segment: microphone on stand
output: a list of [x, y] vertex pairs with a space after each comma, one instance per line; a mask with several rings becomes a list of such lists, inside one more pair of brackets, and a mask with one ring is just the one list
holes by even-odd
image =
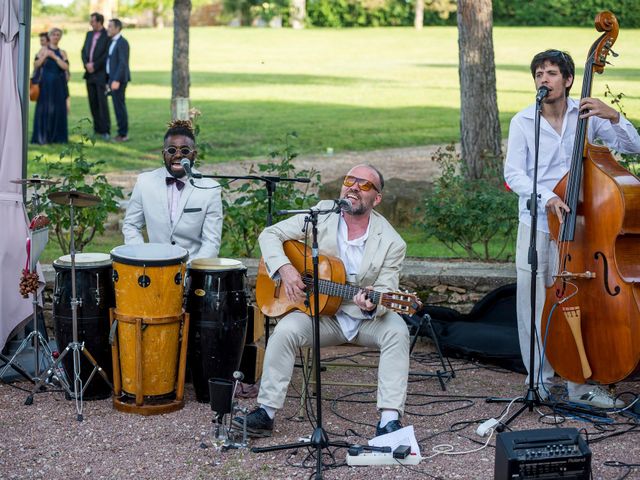
[[184, 170], [185, 170], [186, 174], [189, 179], [198, 178], [202, 178], [202, 174], [193, 170], [191, 166], [191, 161], [187, 158], [183, 158], [180, 163]]
[[537, 92], [536, 99], [536, 103], [540, 103], [544, 97], [545, 98], [548, 94], [549, 92], [549, 88], [545, 86], [541, 86], [538, 90]]
[[340, 198], [342, 199], [338, 199], [334, 200], [335, 206], [334, 211], [337, 213], [341, 213], [339, 212], [343, 211], [347, 213], [351, 213], [353, 208], [352, 204], [350, 200], [345, 198]]

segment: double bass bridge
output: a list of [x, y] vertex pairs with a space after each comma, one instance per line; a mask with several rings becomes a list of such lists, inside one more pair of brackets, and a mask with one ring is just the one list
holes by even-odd
[[579, 272], [572, 272], [564, 271], [553, 276], [553, 278], [558, 279], [566, 280], [579, 279], [596, 279], [596, 273], [591, 271]]

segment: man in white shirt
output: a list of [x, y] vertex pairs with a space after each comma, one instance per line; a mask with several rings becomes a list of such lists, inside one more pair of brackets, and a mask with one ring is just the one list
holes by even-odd
[[192, 167], [197, 155], [194, 133], [190, 122], [177, 120], [171, 124], [164, 137], [163, 167], [139, 175], [133, 190], [126, 212], [122, 230], [126, 244], [137, 244], [145, 242], [142, 231], [145, 226], [149, 241], [153, 243], [177, 244], [189, 251], [190, 259], [217, 257], [220, 248], [223, 216], [219, 184], [211, 179], [199, 179], [196, 188], [188, 181], [181, 161], [187, 157]]
[[[398, 289], [400, 272], [407, 245], [388, 222], [374, 209], [382, 200], [384, 181], [380, 171], [369, 165], [360, 165], [351, 169], [344, 179], [340, 197], [352, 203], [351, 211], [335, 212], [319, 216], [318, 227], [318, 245], [321, 254], [339, 257], [345, 266], [348, 281], [361, 289], [350, 301], [343, 301], [335, 316], [320, 316], [320, 346], [338, 345], [347, 342], [380, 349], [377, 406], [381, 414], [376, 430], [376, 436], [402, 428], [398, 418], [403, 414], [406, 395], [409, 364], [409, 337], [407, 325], [398, 314], [372, 302], [366, 294], [369, 288], [379, 291], [392, 291]], [[247, 432], [253, 436], [271, 436], [276, 411], [283, 407], [298, 348], [312, 346], [313, 323], [310, 315], [296, 310], [280, 319], [269, 341], [265, 356], [258, 400], [260, 406], [247, 416]], [[284, 253], [282, 245], [285, 240], [304, 240], [304, 215], [296, 215], [265, 229], [259, 237], [260, 246], [268, 273], [273, 278], [278, 276], [288, 299], [293, 303], [301, 303], [305, 297], [305, 285], [299, 273]], [[325, 200], [317, 205], [319, 209], [330, 209], [334, 202]], [[238, 417], [232, 421], [236, 427], [242, 429], [244, 418]]]
[[[640, 136], [631, 123], [613, 108], [596, 98], [584, 98], [579, 102], [569, 97], [569, 92], [573, 83], [575, 70], [573, 61], [567, 53], [556, 50], [548, 50], [535, 55], [530, 66], [537, 90], [544, 85], [550, 91], [543, 100], [541, 110], [538, 164], [538, 212], [536, 242], [538, 256], [536, 312], [536, 331], [540, 333], [542, 312], [545, 298], [545, 286], [550, 276], [549, 256], [552, 243], [549, 233], [547, 214], [556, 215], [562, 222], [562, 216], [570, 208], [552, 191], [570, 168], [578, 118], [589, 118], [587, 133], [589, 142], [599, 139], [612, 149], [624, 153], [640, 153]], [[535, 105], [531, 105], [514, 116], [511, 120], [504, 176], [509, 187], [519, 195], [519, 224], [516, 255], [517, 281], [517, 311], [520, 347], [524, 364], [528, 370], [530, 363], [531, 267], [528, 262], [528, 251], [530, 242], [531, 218], [527, 203], [531, 196], [533, 187], [535, 144]], [[622, 401], [613, 399], [608, 392], [597, 386], [567, 382], [568, 396], [571, 401], [603, 408], [619, 408], [625, 405]], [[555, 371], [544, 357], [541, 372], [540, 365], [542, 343], [538, 334], [536, 340], [535, 365], [533, 375], [541, 397], [545, 400], [549, 395], [549, 387]]]

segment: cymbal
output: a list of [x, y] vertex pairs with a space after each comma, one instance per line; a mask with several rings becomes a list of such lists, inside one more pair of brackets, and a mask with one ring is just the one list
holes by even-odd
[[87, 207], [94, 206], [102, 202], [98, 196], [76, 191], [60, 191], [58, 192], [54, 192], [48, 195], [48, 198], [54, 203], [61, 205], [72, 205], [80, 207]]
[[30, 185], [54, 185], [60, 182], [56, 181], [35, 177], [33, 178], [25, 178], [10, 180], [10, 182], [15, 184]]

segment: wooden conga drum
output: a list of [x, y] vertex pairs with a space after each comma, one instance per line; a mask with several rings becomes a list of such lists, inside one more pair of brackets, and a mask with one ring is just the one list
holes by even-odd
[[172, 245], [147, 243], [143, 244], [118, 246], [111, 251], [116, 306], [111, 315], [113, 343], [112, 356], [114, 375], [114, 408], [121, 411], [146, 415], [165, 413], [177, 410], [183, 407], [184, 386], [189, 320], [183, 309], [183, 294], [188, 252], [183, 248]]

